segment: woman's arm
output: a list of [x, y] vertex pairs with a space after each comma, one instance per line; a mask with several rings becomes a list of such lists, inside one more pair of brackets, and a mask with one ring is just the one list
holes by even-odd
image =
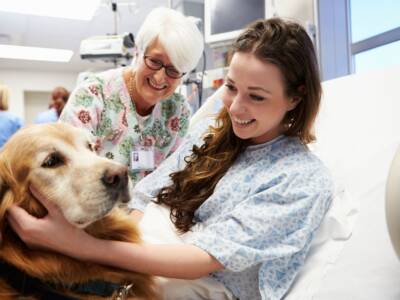
[[192, 245], [167, 245], [137, 244], [115, 241], [109, 241], [97, 239], [88, 235], [84, 242], [85, 247], [81, 251], [70, 254], [81, 260], [109, 265], [138, 272], [167, 277], [186, 279], [195, 279], [206, 275], [212, 272], [223, 269], [223, 266], [214, 258], [202, 249]]
[[23, 209], [15, 205], [8, 209], [8, 220], [13, 228], [25, 243], [32, 247], [46, 249], [62, 253], [80, 260], [88, 261], [112, 266], [128, 270], [161, 276], [185, 279], [194, 279], [206, 275], [211, 272], [223, 269], [222, 265], [212, 256], [198, 247], [190, 245], [165, 245], [135, 244], [124, 242], [97, 239], [89, 235], [84, 231], [68, 223], [58, 208], [53, 204], [41, 198], [41, 201], [49, 211], [48, 215], [42, 219], [38, 219], [30, 215]]

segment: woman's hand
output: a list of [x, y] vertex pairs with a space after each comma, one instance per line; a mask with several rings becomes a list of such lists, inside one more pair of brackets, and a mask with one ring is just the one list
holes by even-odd
[[76, 255], [76, 250], [79, 249], [80, 241], [85, 238], [86, 233], [78, 228], [70, 224], [65, 218], [58, 207], [46, 199], [42, 198], [38, 199], [45, 207], [49, 213], [43, 218], [37, 218], [29, 214], [23, 209], [13, 204], [8, 210], [7, 218], [12, 228], [27, 245], [31, 248], [35, 248], [51, 250], [72, 256]]
[[[39, 201], [44, 205], [48, 212], [44, 218], [37, 218], [29, 214], [23, 209], [15, 205], [9, 207], [7, 216], [9, 223], [14, 230], [29, 247], [55, 251], [77, 259], [95, 263], [108, 265], [126, 270], [168, 277], [187, 279], [195, 279], [215, 271], [223, 269], [223, 265], [219, 263], [216, 259], [205, 251], [193, 245], [176, 244], [164, 245], [138, 244], [133, 243], [98, 239], [91, 236], [84, 231], [68, 223], [59, 208], [45, 198], [36, 196]], [[137, 217], [141, 216], [142, 212], [138, 212]], [[33, 194], [37, 194], [31, 189]]]

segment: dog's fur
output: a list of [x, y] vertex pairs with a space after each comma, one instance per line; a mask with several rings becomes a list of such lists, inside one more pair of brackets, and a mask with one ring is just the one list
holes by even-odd
[[[12, 230], [7, 222], [6, 211], [14, 202], [36, 217], [43, 217], [47, 212], [31, 193], [29, 186], [33, 186], [37, 192], [56, 204], [69, 222], [86, 230], [90, 234], [98, 238], [139, 243], [140, 239], [136, 228], [129, 216], [115, 207], [116, 199], [126, 203], [129, 198], [128, 192], [126, 168], [107, 159], [97, 156], [93, 151], [87, 136], [84, 131], [65, 124], [32, 125], [20, 130], [8, 141], [0, 153], [0, 230], [1, 234], [0, 259], [22, 270], [28, 275], [50, 283], [67, 285], [77, 283], [83, 283], [93, 280], [102, 280], [119, 284], [132, 283], [133, 287], [129, 299], [156, 299], [156, 294], [152, 276], [124, 271], [118, 269], [80, 261], [55, 253], [29, 249]], [[0, 299], [14, 299], [19, 295], [0, 278]], [[82, 299], [103, 299], [86, 295], [78, 295], [64, 290], [63, 293], [77, 296]]]

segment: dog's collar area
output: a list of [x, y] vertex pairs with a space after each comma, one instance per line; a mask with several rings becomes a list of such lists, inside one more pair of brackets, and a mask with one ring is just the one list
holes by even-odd
[[79, 300], [79, 298], [69, 296], [61, 294], [57, 292], [47, 283], [39, 280], [26, 274], [13, 266], [9, 264], [4, 262], [0, 262], [0, 277], [12, 288], [18, 293], [25, 296], [31, 295], [40, 296], [44, 300]]
[[98, 281], [91, 281], [84, 284], [62, 285], [58, 285], [40, 280], [30, 276], [17, 268], [5, 262], [0, 262], [0, 277], [4, 280], [16, 291], [20, 294], [25, 296], [32, 295], [40, 295], [40, 299], [45, 300], [79, 300], [79, 298], [73, 296], [69, 296], [57, 291], [57, 288], [67, 289], [72, 292], [91, 295], [94, 295], [102, 297], [111, 297], [115, 291], [116, 293], [115, 300], [124, 300], [128, 296], [129, 292], [133, 285], [129, 284], [120, 285], [115, 283], [97, 280]]
[[84, 284], [75, 284], [68, 286], [61, 286], [64, 288], [68, 289], [73, 292], [84, 294], [96, 295], [103, 297], [111, 297], [115, 291], [117, 293], [114, 300], [124, 300], [128, 295], [130, 290], [133, 286], [133, 284], [126, 284], [122, 285], [110, 282], [98, 280], [96, 281], [91, 281]]

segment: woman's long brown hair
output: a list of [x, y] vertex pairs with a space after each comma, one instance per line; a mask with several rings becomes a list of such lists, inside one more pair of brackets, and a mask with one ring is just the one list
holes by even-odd
[[[295, 109], [287, 113], [283, 121], [287, 128], [285, 135], [298, 137], [305, 145], [315, 139], [312, 129], [319, 107], [321, 92], [317, 61], [313, 45], [305, 30], [298, 24], [275, 18], [266, 20], [258, 20], [249, 25], [236, 40], [233, 45], [233, 54], [237, 52], [252, 53], [261, 61], [274, 64], [281, 70], [286, 97], [297, 97], [299, 102]], [[194, 216], [195, 212], [213, 193], [216, 185], [248, 145], [249, 141], [240, 139], [234, 134], [231, 121], [227, 109], [223, 108], [217, 118], [215, 126], [210, 126], [203, 139], [203, 144], [199, 147], [194, 145], [190, 156], [185, 157], [186, 165], [184, 169], [171, 174], [172, 184], [161, 189], [156, 198], [156, 203], [168, 206], [171, 210], [171, 220], [180, 232], [187, 232], [195, 223]]]
[[239, 138], [233, 133], [231, 121], [228, 113], [224, 107], [219, 114], [215, 126], [210, 126], [203, 139], [204, 143], [199, 147], [194, 145], [190, 156], [185, 157], [186, 166], [183, 170], [170, 174], [173, 183], [169, 186], [162, 188], [156, 198], [156, 203], [164, 204], [171, 208], [171, 219], [180, 232], [187, 232], [195, 223], [193, 219], [196, 210], [213, 192], [216, 185], [246, 146], [247, 142]]

